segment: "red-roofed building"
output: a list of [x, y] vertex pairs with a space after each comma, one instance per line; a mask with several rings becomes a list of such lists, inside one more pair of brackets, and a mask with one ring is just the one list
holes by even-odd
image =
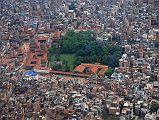
[[47, 36], [39, 36], [35, 38], [36, 41], [42, 43], [47, 43], [49, 37]]
[[98, 71], [98, 67], [92, 67], [91, 70], [92, 74], [96, 74]]
[[30, 49], [28, 53], [27, 52], [27, 57], [25, 61], [25, 68], [28, 69], [38, 67], [45, 67], [47, 62], [48, 46], [49, 48], [49, 46], [47, 42], [48, 40], [48, 36], [39, 36], [35, 38], [35, 41], [31, 42], [30, 45]]
[[61, 31], [56, 31], [54, 35], [56, 38], [60, 38], [61, 36]]
[[53, 36], [52, 37], [53, 42], [54, 42], [61, 38], [61, 33], [63, 32], [59, 31], [55, 31]]
[[102, 77], [104, 77], [106, 72], [108, 71], [108, 66], [102, 65], [92, 64], [88, 64], [82, 63], [82, 64], [76, 67], [74, 71], [77, 72], [83, 73], [85, 70], [85, 69], [89, 70], [86, 72], [92, 74], [97, 74]]
[[104, 77], [106, 72], [109, 70], [104, 68], [100, 70], [98, 74], [98, 76], [100, 76]]
[[81, 65], [80, 65], [76, 67], [74, 71], [82, 73], [84, 71], [85, 67]]
[[25, 66], [27, 68], [31, 68], [45, 66], [44, 64], [48, 63], [47, 62], [47, 51], [43, 52], [31, 52], [31, 50], [28, 54], [28, 55]]
[[91, 77], [91, 75], [85, 74], [81, 74], [77, 73], [69, 72], [58, 71], [50, 70], [50, 74], [57, 74], [64, 75], [68, 76], [66, 75], [70, 76], [83, 77]]

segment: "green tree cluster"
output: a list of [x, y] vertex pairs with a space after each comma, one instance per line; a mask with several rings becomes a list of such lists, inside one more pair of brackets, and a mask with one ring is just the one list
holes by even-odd
[[[111, 45], [102, 43], [102, 44], [97, 41], [96, 40], [95, 33], [91, 31], [86, 31], [78, 32], [70, 31], [68, 32], [67, 32], [64, 38], [58, 43], [60, 46], [60, 48], [52, 47], [49, 49], [50, 54], [55, 53], [56, 49], [60, 49], [60, 54], [75, 54], [77, 58], [75, 64], [75, 66], [80, 64], [83, 63], [99, 63], [107, 65], [113, 68], [117, 66], [118, 66], [118, 61], [120, 58], [122, 54], [122, 50], [119, 46], [115, 45]], [[110, 69], [108, 73], [108, 74], [112, 73], [112, 69]]]
[[114, 73], [114, 69], [110, 67], [106, 73], [106, 77], [107, 76], [110, 78], [113, 73]]

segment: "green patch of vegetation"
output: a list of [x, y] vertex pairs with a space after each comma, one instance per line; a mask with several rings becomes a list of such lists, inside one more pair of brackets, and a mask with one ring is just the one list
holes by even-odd
[[73, 54], [61, 54], [60, 56], [60, 60], [65, 64], [67, 64], [70, 70], [73, 70], [75, 66], [76, 56]]
[[114, 69], [110, 67], [106, 73], [106, 75], [110, 78], [113, 73], [114, 73]]
[[[100, 44], [97, 40], [96, 42], [96, 36], [94, 32], [90, 31], [79, 32], [69, 31], [69, 33], [68, 31], [63, 39], [64, 40], [59, 41], [57, 46], [52, 46], [49, 50], [49, 55], [48, 59], [50, 62], [55, 61], [62, 61], [62, 69], [66, 69], [73, 70], [74, 67], [82, 63], [99, 63], [110, 66], [112, 68], [118, 66], [118, 61], [120, 58], [122, 54], [122, 49], [117, 45], [112, 45], [105, 43]], [[113, 71], [113, 69], [109, 69], [109, 72], [106, 74], [110, 75]]]
[[44, 61], [42, 61], [41, 64], [46, 64], [46, 62]]
[[73, 54], [62, 54], [58, 56], [54, 55], [51, 56], [49, 62], [50, 60], [50, 63], [52, 67], [52, 69], [57, 70], [68, 71], [72, 71], [73, 70], [75, 66], [76, 56]]
[[46, 66], [46, 62], [44, 61], [42, 61], [41, 64], [44, 68]]
[[57, 59], [55, 55], [53, 55], [50, 57], [50, 61], [57, 61]]
[[46, 49], [44, 48], [46, 47], [42, 46], [40, 47], [42, 51]]

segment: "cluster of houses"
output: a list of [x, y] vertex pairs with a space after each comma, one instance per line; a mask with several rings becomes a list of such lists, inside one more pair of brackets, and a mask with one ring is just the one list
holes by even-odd
[[[1, 0], [0, 19], [0, 112], [0, 119], [5, 120], [67, 120], [102, 120], [106, 119], [121, 120], [143, 119], [148, 120], [155, 120], [159, 119], [159, 33], [159, 0], [75, 0], [77, 1], [69, 0]], [[69, 72], [55, 71], [48, 68], [48, 49], [53, 45], [57, 45], [57, 41], [63, 37], [68, 30], [82, 31], [91, 30], [96, 32], [97, 40], [100, 42], [109, 43], [110, 41], [114, 44], [120, 45], [125, 51], [119, 61], [119, 67], [116, 67], [113, 73], [109, 79], [105, 75], [109, 66], [93, 64], [82, 64], [76, 67], [73, 72]]]

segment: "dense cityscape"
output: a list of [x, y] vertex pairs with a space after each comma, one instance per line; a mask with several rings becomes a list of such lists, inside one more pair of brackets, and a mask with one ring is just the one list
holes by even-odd
[[0, 120], [159, 120], [159, 0], [0, 0]]

